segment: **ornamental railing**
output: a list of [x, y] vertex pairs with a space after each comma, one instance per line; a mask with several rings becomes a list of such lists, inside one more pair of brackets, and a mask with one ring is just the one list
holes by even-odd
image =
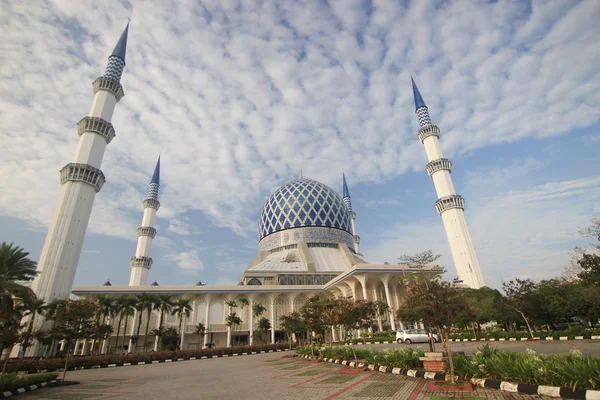
[[464, 209], [464, 198], [459, 195], [453, 195], [449, 196], [443, 197], [436, 201], [435, 206], [439, 214], [449, 209], [455, 208]]
[[451, 161], [445, 158], [439, 158], [441, 159], [434, 160], [429, 163], [426, 167], [426, 170], [430, 177], [436, 172], [440, 170], [446, 170], [450, 172], [451, 172], [451, 169], [452, 165]]
[[151, 227], [141, 226], [142, 227], [138, 227], [137, 230], [138, 237], [143, 236], [148, 236], [152, 238], [155, 238], [157, 232], [155, 228]]
[[69, 181], [78, 181], [86, 183], [94, 187], [94, 188], [98, 193], [106, 180], [104, 175], [101, 170], [86, 164], [74, 163], [70, 163], [61, 169], [60, 173], [61, 185]]
[[146, 208], [153, 208], [156, 210], [158, 210], [160, 206], [160, 202], [158, 200], [150, 199], [145, 199], [143, 202], [143, 207]]
[[88, 116], [82, 119], [78, 123], [78, 132], [80, 136], [86, 132], [92, 132], [103, 136], [108, 145], [115, 136], [115, 131], [111, 123], [101, 118]]
[[93, 82], [94, 94], [95, 94], [100, 90], [104, 90], [108, 91], [113, 94], [118, 102], [124, 96], [124, 92], [121, 84], [118, 82], [112, 79], [104, 77], [99, 77]]
[[152, 266], [153, 262], [152, 258], [148, 257], [132, 257], [130, 261], [130, 264], [132, 268], [137, 267], [149, 268]]
[[435, 136], [439, 138], [440, 134], [440, 129], [435, 125], [427, 125], [420, 129], [418, 136], [419, 140], [423, 143], [426, 138], [431, 136]]

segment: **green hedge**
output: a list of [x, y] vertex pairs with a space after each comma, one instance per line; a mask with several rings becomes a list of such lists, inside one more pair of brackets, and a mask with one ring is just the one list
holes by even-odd
[[[111, 364], [116, 364], [142, 362], [163, 361], [167, 359], [176, 360], [179, 358], [188, 359], [191, 357], [199, 358], [204, 356], [208, 357], [256, 352], [274, 350], [278, 349], [283, 350], [289, 348], [289, 344], [267, 344], [269, 345], [246, 346], [223, 348], [202, 349], [175, 351], [163, 351], [157, 352], [137, 353], [125, 355], [113, 354], [94, 356], [71, 357], [69, 361], [69, 369], [80, 367], [89, 367], [97, 365], [105, 366]], [[40, 371], [54, 371], [64, 368], [64, 358], [47, 358], [45, 359], [27, 359], [21, 360], [11, 359], [7, 365], [7, 371], [26, 371], [32, 373]]]
[[578, 350], [573, 350], [569, 353], [548, 355], [538, 354], [530, 349], [524, 352], [501, 351], [486, 344], [475, 353], [468, 356], [456, 354], [453, 359], [456, 374], [465, 378], [470, 377], [483, 378], [524, 383], [565, 387], [576, 389], [591, 389], [598, 390], [600, 386], [600, 358], [596, 356], [584, 356]]
[[[542, 339], [549, 337], [556, 339], [567, 336], [569, 339], [573, 339], [578, 336], [582, 336], [586, 339], [588, 339], [592, 336], [600, 336], [600, 329], [588, 329], [576, 326], [562, 331], [533, 331], [534, 337], [538, 337]], [[488, 340], [492, 338], [497, 340], [501, 338], [509, 339], [512, 338], [530, 338], [529, 332], [525, 331], [482, 331], [481, 334], [476, 338]], [[476, 337], [472, 331], [466, 331], [464, 332], [449, 334], [449, 338], [454, 340], [471, 339], [475, 339]]]
[[33, 385], [39, 384], [43, 382], [46, 382], [57, 379], [58, 373], [46, 373], [27, 375], [18, 375], [16, 371], [12, 373], [6, 373], [0, 376], [0, 393], [2, 392], [11, 391], [28, 386]]
[[[369, 350], [362, 348], [356, 348], [355, 351], [358, 359], [368, 364], [383, 365], [395, 368], [417, 368], [422, 366], [419, 357], [424, 357], [424, 352], [420, 350], [414, 350], [410, 348], [397, 349], [380, 351], [373, 350]], [[296, 353], [303, 355], [314, 355], [323, 358], [330, 358], [351, 361], [355, 359], [351, 346], [331, 347], [309, 346], [296, 347]]]

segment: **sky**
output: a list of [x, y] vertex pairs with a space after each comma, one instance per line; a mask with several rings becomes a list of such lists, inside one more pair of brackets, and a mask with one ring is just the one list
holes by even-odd
[[369, 261], [395, 263], [398, 256], [432, 249], [452, 279], [456, 274], [442, 222], [434, 207], [435, 189], [425, 170], [427, 159], [418, 135], [410, 78], [412, 74], [436, 124], [440, 127], [443, 155], [453, 161], [452, 177], [458, 193], [465, 197], [467, 221], [487, 285], [496, 288], [512, 277], [547, 279], [560, 275], [575, 245], [585, 246], [591, 241], [578, 233], [600, 215], [600, 68], [600, 3], [593, 1], [293, 1], [47, 1], [25, 2], [8, 0], [0, 9], [0, 149], [0, 241], [15, 242], [38, 260], [60, 188], [59, 170], [73, 159], [77, 145], [76, 123], [88, 113], [93, 100], [92, 81], [103, 74], [107, 59], [131, 17], [123, 85], [125, 96], [117, 105], [112, 122], [118, 136], [107, 146], [102, 166], [107, 182], [97, 194], [75, 279], [75, 285], [100, 285], [108, 279], [115, 285], [127, 285], [143, 210], [142, 206], [157, 157], [161, 155], [160, 200], [149, 281], [157, 280], [160, 285], [211, 284], [234, 284], [257, 253], [258, 220], [264, 202], [275, 189], [300, 175], [320, 181], [341, 193], [342, 171], [346, 174], [361, 239], [361, 251]]

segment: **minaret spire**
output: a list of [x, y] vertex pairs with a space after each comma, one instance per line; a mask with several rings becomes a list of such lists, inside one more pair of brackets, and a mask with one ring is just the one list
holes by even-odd
[[[60, 170], [61, 189], [38, 265], [38, 273], [32, 285], [32, 289], [38, 298], [48, 302], [55, 298], [63, 299], [69, 297], [96, 193], [100, 191], [106, 179], [100, 168], [106, 147], [116, 135], [111, 121], [116, 104], [124, 95], [120, 80], [125, 64], [124, 58], [128, 27], [127, 26], [115, 50], [119, 54], [110, 56], [105, 74], [93, 82], [94, 98], [89, 114], [77, 123], [79, 139], [78, 148], [71, 162]], [[40, 329], [44, 322], [43, 317], [37, 317], [34, 323], [34, 330]], [[28, 349], [27, 356], [39, 353], [39, 344]]]
[[152, 265], [153, 261], [150, 255], [152, 241], [155, 237], [157, 232], [154, 226], [154, 222], [156, 213], [160, 206], [158, 198], [160, 183], [160, 157], [159, 155], [149, 186], [148, 197], [143, 201], [144, 211], [142, 225], [137, 229], [138, 241], [135, 257], [132, 257], [130, 262], [131, 272], [129, 286], [145, 286], [147, 281], [147, 274]]
[[343, 195], [342, 199], [349, 213], [350, 212], [352, 233], [354, 238], [354, 249], [356, 253], [359, 253], [359, 249], [360, 237], [356, 233], [356, 225], [355, 227], [356, 213], [353, 211], [352, 206], [351, 199], [346, 180], [344, 171], [343, 174]]
[[426, 171], [433, 180], [438, 199], [435, 204], [436, 209], [442, 218], [459, 278], [463, 283], [472, 288], [479, 288], [485, 285], [478, 260], [467, 225], [464, 213], [464, 198], [456, 193], [450, 176], [452, 164], [450, 160], [444, 158], [439, 143], [440, 129], [431, 123], [429, 113], [415, 82], [411, 77], [416, 113], [421, 127], [418, 136], [425, 148], [429, 163], [426, 167]]

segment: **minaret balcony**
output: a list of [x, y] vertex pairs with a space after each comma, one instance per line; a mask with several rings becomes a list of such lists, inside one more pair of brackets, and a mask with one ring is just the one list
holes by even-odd
[[360, 244], [360, 236], [358, 235], [354, 235], [354, 241], [356, 244]]
[[445, 158], [439, 158], [441, 159], [434, 160], [429, 163], [426, 167], [426, 170], [430, 177], [436, 172], [440, 170], [446, 170], [451, 173], [451, 169], [452, 165], [451, 161]]
[[78, 132], [80, 136], [86, 132], [92, 132], [98, 134], [104, 138], [108, 145], [115, 136], [115, 131], [111, 123], [101, 118], [88, 116], [84, 118], [78, 122]]
[[113, 94], [118, 102], [124, 95], [124, 91], [121, 84], [113, 79], [108, 78], [104, 77], [99, 77], [93, 82], [94, 94], [96, 94], [99, 90], [103, 90], [108, 91]]
[[160, 202], [158, 200], [152, 199], [145, 199], [143, 202], [143, 207], [146, 208], [153, 208], [156, 210], [158, 210], [160, 206]]
[[420, 129], [418, 136], [419, 140], [423, 143], [426, 138], [431, 136], [435, 136], [439, 138], [440, 134], [440, 129], [435, 125], [427, 125]]
[[101, 170], [87, 164], [71, 163], [63, 167], [60, 172], [61, 184], [63, 184], [69, 181], [77, 181], [86, 183], [94, 187], [98, 193], [106, 180], [104, 175]]
[[138, 237], [143, 236], [148, 236], [152, 238], [153, 240], [155, 237], [157, 232], [155, 228], [146, 226], [142, 226], [137, 228], [137, 231]]
[[440, 214], [449, 209], [455, 208], [464, 209], [464, 198], [459, 195], [453, 195], [449, 196], [446, 196], [438, 199], [435, 204], [436, 209], [438, 212]]
[[153, 262], [152, 258], [148, 257], [132, 257], [130, 261], [130, 264], [131, 268], [139, 267], [151, 269], [149, 268], [152, 266]]
[[350, 215], [351, 219], [355, 220], [356, 218], [356, 213], [354, 211], [350, 211]]

